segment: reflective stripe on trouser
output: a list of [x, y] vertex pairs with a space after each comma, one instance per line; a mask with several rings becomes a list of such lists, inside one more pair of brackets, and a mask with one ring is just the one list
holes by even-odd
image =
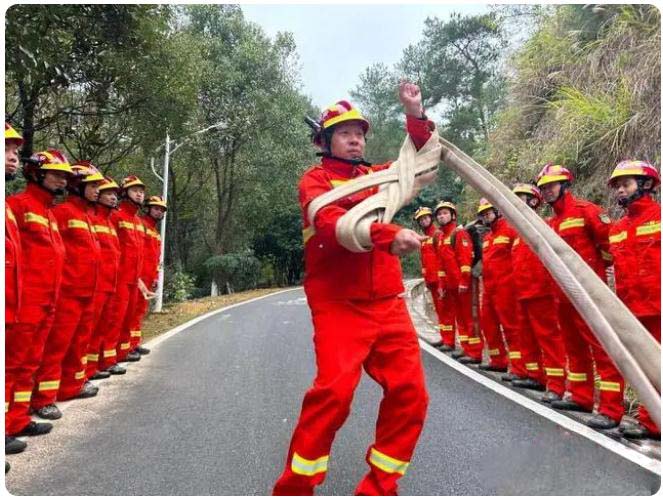
[[139, 291], [136, 298], [136, 305], [134, 309], [132, 322], [130, 328], [130, 336], [131, 350], [133, 350], [142, 343], [142, 326], [143, 320], [147, 312], [149, 303]]
[[95, 374], [99, 369], [103, 353], [101, 349], [103, 338], [109, 327], [108, 320], [111, 302], [113, 296], [113, 292], [96, 292], [94, 298], [94, 313], [95, 313], [91, 335], [87, 351], [87, 356], [86, 379]]
[[137, 286], [131, 286], [128, 303], [121, 327], [117, 345], [117, 360], [121, 361], [125, 360], [128, 353], [132, 350], [131, 341], [131, 327], [134, 317], [138, 296], [140, 293]]
[[[656, 340], [660, 343], [661, 341], [661, 315], [657, 316], [639, 317], [639, 319]], [[660, 434], [660, 428], [657, 427], [644, 405], [640, 404], [638, 408], [638, 419], [641, 424], [651, 432], [655, 434]]]
[[62, 382], [57, 396], [59, 400], [68, 400], [78, 395], [86, 380], [87, 356], [89, 349], [89, 344], [94, 325], [95, 311], [93, 298], [89, 298], [84, 305], [81, 301], [83, 311], [79, 323], [62, 365]]
[[493, 295], [494, 308], [499, 320], [503, 333], [504, 339], [508, 353], [509, 363], [509, 372], [519, 377], [528, 377], [528, 372], [525, 368], [520, 349], [520, 330], [518, 322], [516, 306], [513, 299], [516, 295], [515, 290], [511, 284], [507, 281], [502, 283], [493, 290]]
[[438, 327], [438, 331], [440, 335], [440, 341], [444, 342], [444, 338], [442, 334], [442, 331], [438, 325], [442, 323], [442, 319], [444, 316], [444, 309], [442, 300], [439, 296], [437, 290], [432, 292], [433, 302], [436, 314], [438, 321], [437, 320]]
[[62, 385], [63, 362], [75, 336], [82, 333], [81, 327], [90, 327], [90, 319], [85, 316], [91, 315], [92, 305], [92, 297], [87, 298], [75, 297], [65, 291], [61, 291], [56, 304], [56, 311], [53, 326], [47, 340], [39, 368], [35, 376], [35, 386], [31, 403], [32, 408], [39, 409], [48, 405], [55, 403], [59, 389]]
[[472, 358], [481, 360], [482, 356], [483, 344], [481, 337], [475, 335], [475, 333], [472, 316], [472, 293], [470, 291], [462, 293], [457, 293], [456, 304], [456, 319], [458, 334], [460, 336], [464, 336], [468, 339], [462, 342], [461, 346], [466, 355]]
[[7, 435], [12, 435], [18, 433], [32, 421], [29, 413], [31, 396], [34, 386], [34, 374], [39, 368], [45, 345], [55, 317], [55, 311], [54, 306], [31, 302], [30, 297], [26, 292], [19, 314], [19, 321], [6, 331], [5, 344], [5, 369], [6, 375], [10, 380], [14, 394], [5, 417], [5, 430]]
[[546, 382], [542, 352], [538, 339], [538, 335], [532, 320], [533, 319], [529, 313], [527, 300], [518, 300], [517, 311], [520, 335], [520, 344], [522, 359], [525, 365], [528, 378], [533, 379], [543, 384], [547, 383]]
[[442, 314], [440, 318], [440, 330], [443, 343], [453, 348], [456, 344], [455, 331], [456, 331], [457, 297], [457, 291], [445, 290], [445, 295], [441, 299], [441, 304]]
[[499, 320], [493, 298], [485, 289], [482, 295], [480, 321], [484, 342], [488, 348], [489, 364], [492, 366], [506, 368], [507, 364], [506, 348], [499, 325]]
[[133, 291], [137, 287], [126, 283], [118, 282], [116, 288], [115, 292], [108, 306], [108, 312], [106, 318], [101, 318], [100, 323], [104, 327], [101, 333], [102, 337], [100, 348], [99, 369], [105, 369], [112, 366], [118, 362], [118, 345], [123, 325]]
[[587, 409], [593, 409], [593, 399], [594, 385], [592, 359], [592, 355], [584, 334], [579, 331], [587, 328], [585, 322], [577, 313], [571, 303], [563, 299], [559, 302], [558, 316], [560, 329], [568, 361], [567, 383], [566, 388], [570, 392], [572, 400]]
[[[397, 482], [405, 468], [393, 464], [409, 462], [423, 425], [428, 401], [417, 338], [403, 300], [398, 297], [366, 302], [347, 301], [310, 303], [314, 326], [314, 341], [318, 371], [312, 386], [305, 395], [299, 420], [294, 431], [287, 457], [285, 469], [272, 490], [275, 495], [312, 495], [315, 486], [324, 481], [327, 464], [325, 457], [329, 455], [335, 434], [348, 416], [353, 395], [363, 369], [384, 388], [384, 397], [380, 405], [375, 442], [368, 451], [367, 460], [371, 469], [358, 486], [356, 494], [391, 495], [397, 492]], [[371, 448], [379, 451], [383, 457], [381, 462], [388, 462], [380, 467], [375, 464], [377, 454], [371, 452]], [[394, 470], [388, 473], [385, 468]]]

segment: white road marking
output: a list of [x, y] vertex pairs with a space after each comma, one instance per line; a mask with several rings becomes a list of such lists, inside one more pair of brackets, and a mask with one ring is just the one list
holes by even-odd
[[581, 423], [535, 401], [503, 385], [450, 358], [421, 339], [419, 341], [422, 349], [447, 365], [489, 389], [551, 421], [566, 429], [582, 436], [661, 477], [661, 463], [657, 460], [648, 457], [635, 450], [628, 447], [599, 432], [592, 429]]

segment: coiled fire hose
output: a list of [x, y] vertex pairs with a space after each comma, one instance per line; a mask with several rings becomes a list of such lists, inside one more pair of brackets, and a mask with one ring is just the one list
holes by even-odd
[[421, 150], [417, 151], [410, 138], [406, 137], [398, 158], [387, 170], [357, 178], [318, 197], [310, 203], [307, 214], [309, 220], [314, 221], [316, 213], [325, 206], [348, 196], [379, 185], [379, 192], [355, 206], [339, 219], [336, 229], [337, 238], [342, 246], [353, 252], [364, 252], [371, 250], [370, 225], [375, 222], [389, 223], [397, 211], [416, 195], [418, 176], [434, 170], [440, 159], [502, 212], [537, 255], [594, 333], [623, 376], [633, 388], [660, 428], [661, 401], [660, 392], [661, 347], [624, 304], [567, 243], [562, 240], [542, 219], [493, 175], [454, 145], [434, 133]]

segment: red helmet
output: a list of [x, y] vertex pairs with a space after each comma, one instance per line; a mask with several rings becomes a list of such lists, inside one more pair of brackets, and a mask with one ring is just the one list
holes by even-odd
[[5, 135], [4, 133], [5, 142], [12, 141], [16, 142], [19, 147], [24, 143], [24, 139], [22, 137], [9, 123], [5, 122]]
[[149, 197], [146, 204], [148, 206], [159, 206], [165, 208], [163, 209], [167, 209], [167, 205], [166, 203], [161, 196], [154, 195]]
[[25, 161], [23, 169], [24, 173], [28, 179], [37, 182], [41, 180], [39, 176], [48, 171], [61, 171], [69, 174], [73, 174], [72, 169], [64, 153], [56, 149], [48, 149], [48, 150], [35, 153]]
[[612, 185], [614, 180], [620, 177], [629, 176], [635, 176], [649, 178], [654, 180], [654, 184], [653, 187], [660, 185], [660, 178], [659, 173], [653, 165], [644, 161], [636, 160], [624, 160], [617, 164], [608, 182], [610, 186]]
[[547, 163], [540, 172], [537, 177], [537, 187], [541, 187], [544, 185], [555, 182], [565, 181], [572, 182], [574, 177], [570, 170], [559, 164]]
[[314, 143], [320, 147], [322, 144], [322, 138], [327, 130], [328, 131], [334, 126], [344, 122], [356, 121], [360, 124], [365, 134], [367, 133], [370, 127], [368, 120], [362, 116], [360, 112], [347, 101], [342, 100], [325, 109], [320, 115], [319, 122], [321, 128], [319, 133], [317, 133], [314, 139]]

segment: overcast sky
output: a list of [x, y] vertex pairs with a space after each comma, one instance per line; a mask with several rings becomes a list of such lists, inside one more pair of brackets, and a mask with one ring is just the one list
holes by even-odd
[[301, 68], [302, 90], [318, 107], [323, 108], [341, 99], [349, 99], [349, 91], [357, 86], [359, 75], [371, 64], [381, 62], [391, 66], [399, 61], [405, 48], [421, 39], [425, 19], [429, 17], [448, 18], [451, 12], [473, 14], [489, 12], [488, 4], [450, 4], [400, 5], [348, 5], [336, 4], [314, 5], [259, 5], [242, 3], [241, 7], [247, 19], [260, 25], [271, 38], [279, 31], [291, 31], [295, 40]]

